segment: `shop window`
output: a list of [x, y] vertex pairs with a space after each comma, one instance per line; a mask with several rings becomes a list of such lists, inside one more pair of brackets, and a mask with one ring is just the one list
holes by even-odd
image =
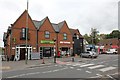
[[45, 31], [45, 38], [50, 38], [50, 32], [49, 31]]
[[63, 39], [66, 40], [67, 40], [67, 34], [65, 32], [63, 35]]

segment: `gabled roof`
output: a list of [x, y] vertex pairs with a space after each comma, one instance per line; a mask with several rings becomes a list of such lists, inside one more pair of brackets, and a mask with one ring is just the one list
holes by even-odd
[[80, 33], [78, 29], [71, 29], [70, 27], [70, 31], [73, 37], [75, 33], [76, 34], [78, 33], [80, 34], [78, 34], [80, 38], [84, 38], [83, 37]]
[[58, 24], [52, 23], [53, 29], [54, 27], [55, 32], [59, 32], [59, 28]]
[[34, 20], [33, 21], [34, 24], [37, 29], [39, 29], [44, 22], [47, 18], [46, 16], [45, 18], [40, 21]]
[[57, 24], [53, 23], [52, 24], [52, 25], [55, 31], [58, 32], [60, 31], [63, 26], [64, 22], [64, 21], [61, 22]]

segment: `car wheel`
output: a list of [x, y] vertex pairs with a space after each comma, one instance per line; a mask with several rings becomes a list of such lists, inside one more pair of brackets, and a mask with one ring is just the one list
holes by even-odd
[[91, 58], [93, 57], [89, 55], [88, 57]]

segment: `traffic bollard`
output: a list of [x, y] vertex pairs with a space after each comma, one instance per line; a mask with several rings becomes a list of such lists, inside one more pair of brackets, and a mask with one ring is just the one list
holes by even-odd
[[74, 58], [72, 58], [72, 62], [74, 62]]

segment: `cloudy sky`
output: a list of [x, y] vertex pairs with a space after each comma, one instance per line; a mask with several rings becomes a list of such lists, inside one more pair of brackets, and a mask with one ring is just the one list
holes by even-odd
[[[93, 28], [97, 28], [97, 30], [101, 33], [109, 33], [113, 30], [118, 29], [118, 1], [120, 0], [29, 0], [29, 13], [32, 19], [35, 20], [40, 20], [47, 16], [48, 16], [50, 20], [52, 23], [56, 23], [60, 22], [64, 20], [67, 22], [69, 27], [72, 28], [79, 29], [81, 34], [84, 35], [85, 33], [90, 34], [90, 29]], [[10, 24], [14, 23], [17, 18], [21, 15], [26, 8], [26, 4], [27, 0], [0, 0], [0, 46], [3, 46], [3, 42], [2, 41], [3, 37], [3, 33], [7, 31], [8, 26], [10, 26]]]

